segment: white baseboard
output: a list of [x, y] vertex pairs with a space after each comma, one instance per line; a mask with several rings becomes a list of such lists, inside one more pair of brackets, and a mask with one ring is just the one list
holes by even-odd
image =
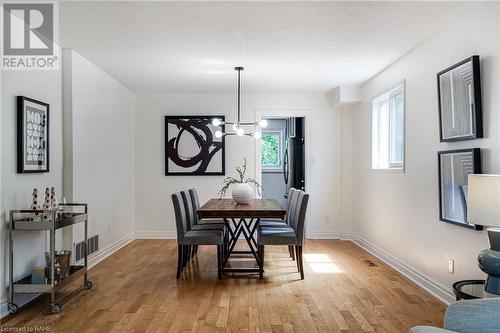
[[342, 232], [341, 234], [341, 238], [339, 239], [347, 241], [352, 241], [352, 237], [353, 237], [351, 232]]
[[407, 278], [412, 281], [431, 294], [443, 302], [448, 305], [455, 301], [455, 297], [450, 290], [437, 282], [403, 263], [394, 257], [358, 235], [352, 234], [352, 241], [359, 246], [375, 256]]
[[[93, 254], [88, 258], [88, 268], [91, 268], [114, 253], [130, 243], [134, 240], [134, 233], [126, 236], [114, 243], [113, 243]], [[9, 314], [7, 304], [8, 306], [8, 298], [5, 298], [0, 301], [0, 319], [8, 315]], [[83, 261], [75, 263], [78, 264], [83, 264]]]
[[342, 234], [340, 232], [332, 230], [333, 231], [326, 231], [320, 230], [322, 231], [311, 231], [308, 236], [309, 239], [340, 239], [342, 238]]
[[[130, 243], [134, 240], [134, 234], [129, 234], [116, 242], [111, 244], [104, 248], [89, 256], [88, 261], [88, 268], [91, 268], [103, 260]], [[82, 263], [83, 265], [83, 260]]]
[[136, 231], [135, 234], [135, 239], [177, 239], [177, 236], [176, 232], [160, 231]]

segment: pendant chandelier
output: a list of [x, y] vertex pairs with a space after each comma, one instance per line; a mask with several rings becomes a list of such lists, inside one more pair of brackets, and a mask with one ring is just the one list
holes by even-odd
[[[226, 125], [232, 125], [233, 132], [228, 133], [220, 131], [216, 131], [215, 136], [219, 138], [226, 136], [250, 136], [256, 139], [261, 139], [262, 133], [254, 127], [258, 127], [265, 128], [267, 125], [267, 120], [263, 119], [258, 122], [241, 122], [240, 97], [241, 97], [240, 88], [240, 72], [245, 69], [242, 67], [234, 67], [235, 71], [237, 71], [237, 122], [227, 122], [217, 118], [212, 120], [212, 125], [218, 127], [220, 126], [225, 128]], [[253, 126], [254, 128], [254, 132], [246, 132], [244, 127], [248, 127]]]

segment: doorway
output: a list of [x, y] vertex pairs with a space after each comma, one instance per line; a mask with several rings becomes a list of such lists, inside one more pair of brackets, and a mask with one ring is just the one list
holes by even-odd
[[306, 186], [305, 179], [305, 117], [284, 117], [282, 118], [265, 118], [268, 123], [267, 127], [262, 130], [262, 136], [260, 148], [261, 164], [261, 179], [263, 188], [262, 197], [276, 200], [286, 208], [286, 201], [289, 189], [293, 187], [297, 189], [305, 190]]

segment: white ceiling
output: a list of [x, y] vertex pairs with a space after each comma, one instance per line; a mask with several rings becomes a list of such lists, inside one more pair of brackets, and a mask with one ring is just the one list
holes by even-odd
[[61, 2], [60, 33], [62, 46], [74, 49], [137, 93], [190, 92], [215, 93], [236, 91], [234, 66], [241, 65], [246, 69], [242, 74], [242, 88], [244, 92], [324, 92], [340, 84], [355, 84], [365, 81], [403, 55], [435, 31], [441, 18], [461, 4], [426, 2]]

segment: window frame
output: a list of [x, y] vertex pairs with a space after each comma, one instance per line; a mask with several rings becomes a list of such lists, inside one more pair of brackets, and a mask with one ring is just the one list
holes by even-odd
[[261, 147], [261, 168], [262, 172], [283, 172], [283, 167], [284, 145], [284, 131], [282, 130], [275, 129], [271, 129], [269, 130], [263, 130], [262, 133], [262, 138], [267, 135], [272, 135], [277, 134], [278, 136], [278, 145], [279, 143], [278, 151], [279, 157], [278, 155], [279, 164], [276, 166], [265, 166], [262, 162], [262, 144]]
[[[372, 142], [371, 149], [371, 169], [374, 171], [389, 172], [404, 173], [406, 164], [406, 80], [402, 80], [384, 93], [372, 99], [371, 108], [371, 138]], [[388, 166], [386, 167], [377, 166], [375, 163], [375, 123], [375, 105], [380, 104], [381, 101], [387, 99], [389, 103], [388, 118], [388, 126], [387, 154]], [[391, 105], [391, 99], [400, 94], [402, 94], [403, 100], [403, 126], [402, 131], [403, 141], [401, 149], [402, 149], [402, 163], [391, 163], [390, 158], [391, 160], [392, 131], [391, 123], [392, 113], [390, 105]], [[378, 129], [380, 129], [380, 125], [378, 125]], [[376, 146], [380, 148], [380, 145]]]

